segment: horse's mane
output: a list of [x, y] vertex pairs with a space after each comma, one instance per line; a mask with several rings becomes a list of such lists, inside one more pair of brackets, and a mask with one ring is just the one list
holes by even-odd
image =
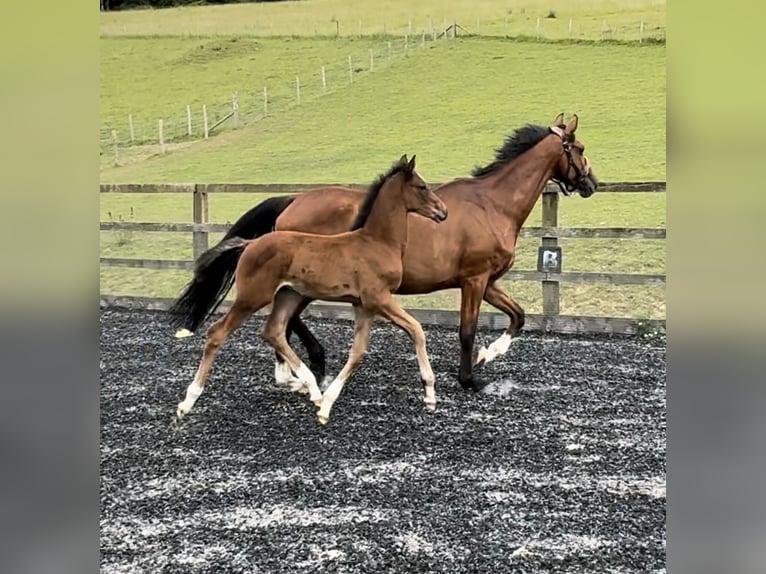
[[471, 173], [472, 177], [479, 177], [491, 174], [496, 170], [508, 163], [536, 145], [545, 137], [551, 133], [549, 127], [538, 125], [528, 124], [515, 130], [511, 135], [507, 136], [502, 146], [496, 150], [494, 161], [484, 167], [478, 166], [473, 169]]
[[359, 229], [363, 227], [369, 216], [373, 206], [386, 180], [396, 174], [405, 170], [409, 164], [401, 158], [391, 166], [388, 171], [379, 175], [369, 188], [356, 217], [350, 229], [351, 231]]

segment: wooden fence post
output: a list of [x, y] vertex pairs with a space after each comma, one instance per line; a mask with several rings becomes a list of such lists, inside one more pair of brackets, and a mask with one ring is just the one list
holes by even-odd
[[113, 166], [119, 166], [118, 145], [118, 139], [116, 130], [113, 129], [111, 132], [114, 149], [114, 157]]
[[[202, 184], [198, 184], [194, 186], [193, 199], [193, 222], [196, 224], [208, 223], [208, 196], [206, 186]], [[208, 249], [208, 231], [193, 231], [193, 256], [195, 261], [204, 252]]]
[[232, 109], [233, 125], [234, 129], [238, 129], [239, 125], [239, 115], [238, 92], [234, 92], [232, 95]]
[[[543, 280], [542, 285], [543, 307], [543, 315], [547, 317], [559, 315], [560, 308], [559, 291], [559, 281], [553, 281]], [[542, 199], [542, 227], [558, 227], [558, 203], [559, 197], [557, 192], [553, 191], [550, 192], [544, 191]], [[552, 247], [558, 245], [558, 239], [555, 237], [542, 237], [542, 247]]]
[[134, 134], [134, 129], [133, 118], [132, 113], [128, 115], [129, 131], [131, 144], [133, 144], [135, 139]]
[[165, 154], [166, 150], [164, 139], [164, 123], [163, 119], [158, 119], [158, 126], [159, 142], [161, 153]]

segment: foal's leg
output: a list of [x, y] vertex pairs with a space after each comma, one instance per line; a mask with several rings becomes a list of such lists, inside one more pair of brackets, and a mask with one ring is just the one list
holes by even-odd
[[353, 345], [347, 361], [342, 370], [324, 392], [318, 415], [319, 422], [324, 425], [328, 422], [331, 408], [341, 392], [345, 383], [356, 371], [369, 342], [369, 336], [374, 314], [355, 304], [355, 328]]
[[317, 384], [316, 379], [311, 371], [301, 360], [288, 344], [286, 337], [286, 327], [288, 321], [303, 300], [303, 296], [290, 288], [278, 291], [274, 298], [271, 312], [263, 329], [262, 336], [275, 350], [279, 359], [288, 365], [292, 373], [308, 390], [311, 400], [318, 406], [322, 399], [322, 394]]
[[488, 277], [475, 277], [465, 281], [461, 287], [460, 334], [461, 353], [458, 379], [463, 388], [478, 391], [488, 384], [475, 378], [472, 371], [472, 357], [480, 307], [487, 285]]
[[288, 341], [292, 331], [296, 334], [307, 351], [309, 358], [309, 367], [319, 381], [325, 378], [326, 372], [325, 350], [300, 317], [301, 314], [311, 302], [311, 299], [304, 298], [302, 303], [290, 319], [288, 323]]
[[[286, 337], [289, 344], [292, 333], [295, 332], [308, 352], [309, 358], [309, 367], [318, 381], [323, 380], [326, 372], [325, 353], [324, 349], [299, 316], [312, 301], [305, 297], [287, 324]], [[275, 379], [278, 384], [285, 385], [290, 385], [293, 391], [304, 392], [309, 392], [292, 374], [288, 365], [277, 356], [275, 366]]]
[[207, 331], [207, 337], [202, 357], [194, 379], [187, 389], [184, 401], [178, 404], [176, 414], [179, 419], [188, 414], [204, 389], [214, 359], [228, 336], [246, 320], [254, 311], [253, 307], [245, 306], [236, 301], [226, 315], [214, 323]]
[[422, 381], [425, 390], [424, 401], [428, 410], [434, 410], [436, 405], [435, 388], [435, 377], [431, 368], [426, 348], [426, 341], [425, 334], [420, 323], [400, 307], [393, 297], [389, 297], [386, 301], [379, 305], [376, 310], [379, 314], [388, 319], [407, 332], [414, 344]]
[[505, 353], [508, 349], [513, 339], [520, 331], [524, 325], [525, 321], [525, 312], [519, 304], [504, 292], [501, 289], [495, 282], [488, 285], [484, 295], [484, 300], [506, 314], [509, 318], [510, 323], [504, 334], [487, 347], [482, 347], [479, 351], [475, 362], [474, 369], [478, 369], [491, 361], [496, 357]]

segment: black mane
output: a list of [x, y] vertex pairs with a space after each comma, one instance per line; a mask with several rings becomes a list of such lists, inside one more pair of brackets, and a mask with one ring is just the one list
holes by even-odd
[[475, 177], [479, 177], [491, 174], [500, 167], [507, 164], [520, 155], [533, 147], [545, 137], [551, 133], [548, 127], [539, 125], [527, 124], [526, 126], [516, 129], [511, 135], [507, 136], [502, 147], [496, 150], [495, 158], [493, 162], [483, 167], [476, 166], [470, 174]]
[[405, 170], [408, 164], [406, 161], [399, 160], [390, 167], [388, 171], [378, 176], [376, 180], [371, 184], [354, 221], [350, 229], [352, 231], [359, 229], [363, 227], [370, 214], [373, 206], [386, 180], [396, 174]]

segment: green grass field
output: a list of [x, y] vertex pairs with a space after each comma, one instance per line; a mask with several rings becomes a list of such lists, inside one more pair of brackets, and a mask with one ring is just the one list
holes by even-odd
[[[664, 37], [666, 2], [654, 0], [485, 0], [479, 3], [456, 0], [388, 0], [384, 2], [336, 0], [308, 0], [299, 2], [239, 4], [101, 13], [101, 36], [183, 36], [228, 35], [262, 36], [347, 36], [381, 34], [430, 33], [432, 26], [440, 32], [455, 21], [468, 33], [479, 33], [483, 35], [536, 35], [539, 17], [541, 36], [554, 39], [569, 38], [569, 19], [573, 20], [571, 39], [601, 40], [603, 30], [608, 30], [612, 39], [638, 40], [641, 20], [645, 21], [645, 37]], [[550, 11], [555, 12], [555, 18], [548, 18]]]
[[[467, 174], [474, 165], [488, 162], [505, 135], [525, 122], [546, 123], [559, 111], [579, 113], [581, 121], [579, 133], [595, 170], [604, 181], [665, 180], [665, 45], [573, 44], [540, 43], [487, 37], [437, 41], [403, 55], [401, 43], [393, 46], [393, 60], [387, 60], [387, 38], [353, 37], [356, 33], [341, 26], [341, 37], [254, 37], [292, 34], [314, 36], [303, 24], [342, 5], [336, 1], [309, 0], [293, 3], [255, 4], [102, 14], [101, 67], [101, 112], [103, 131], [118, 130], [121, 143], [127, 139], [127, 114], [133, 114], [137, 139], [155, 129], [157, 119], [164, 118], [166, 130], [186, 130], [186, 105], [192, 106], [195, 133], [199, 133], [201, 104], [207, 103], [211, 115], [225, 112], [233, 91], [239, 93], [241, 127], [233, 131], [229, 125], [207, 141], [175, 141], [163, 156], [155, 144], [120, 148], [117, 168], [109, 146], [102, 146], [102, 182], [217, 182], [300, 183], [369, 181], [402, 153], [417, 153], [420, 171], [428, 181], [444, 181]], [[659, 227], [665, 225], [665, 194], [598, 194], [589, 200], [570, 198], [560, 201], [561, 226], [622, 226]], [[566, 271], [664, 273], [664, 241], [563, 240]], [[664, 288], [562, 285], [562, 313], [664, 318]], [[653, 18], [664, 27], [664, 2], [526, 2], [525, 15], [554, 8], [559, 16], [544, 25], [590, 19], [628, 23]], [[188, 195], [101, 195], [101, 220], [191, 221], [191, 202]], [[101, 252], [106, 257], [191, 258], [191, 239], [183, 234], [103, 233]], [[101, 288], [104, 293], [175, 296], [189, 273], [102, 268]], [[262, 197], [224, 194], [210, 198], [210, 216], [214, 222], [232, 222]], [[411, 14], [404, 3], [392, 2], [385, 12], [388, 32], [435, 14], [435, 2], [420, 4]], [[510, 288], [529, 312], [540, 312], [540, 285], [517, 281]], [[455, 292], [407, 299], [411, 305], [455, 307]], [[525, 239], [520, 246], [517, 269], [534, 269], [537, 240]], [[490, 12], [497, 9], [502, 24], [506, 5], [489, 2], [480, 7], [481, 34], [490, 34]], [[370, 3], [363, 21], [363, 34], [379, 33], [371, 25], [382, 9]], [[269, 89], [269, 117], [261, 118], [264, 85]], [[357, 3], [350, 3], [340, 20], [357, 19]], [[302, 77], [302, 102], [295, 101], [295, 75]], [[355, 61], [354, 83], [348, 83], [348, 55]], [[323, 93], [319, 71], [325, 65], [329, 90]], [[206, 24], [198, 33], [219, 35], [199, 38], [190, 27]], [[369, 49], [375, 53], [375, 70], [369, 72]], [[540, 225], [537, 209], [527, 224]], [[445, 9], [462, 10], [458, 3], [445, 3]], [[513, 7], [513, 18], [520, 18], [522, 5]]]

